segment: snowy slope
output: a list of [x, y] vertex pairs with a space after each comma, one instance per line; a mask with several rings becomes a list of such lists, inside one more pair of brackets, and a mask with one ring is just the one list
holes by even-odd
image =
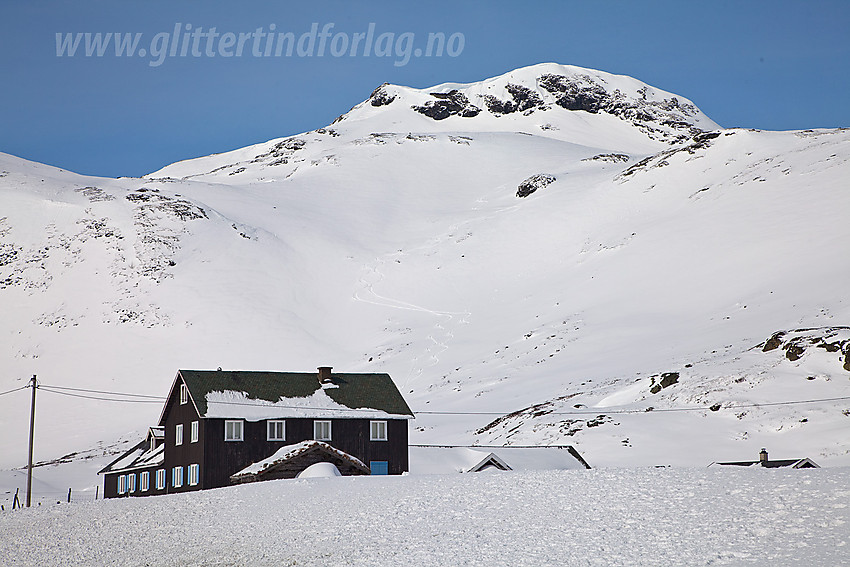
[[843, 565], [847, 560], [850, 469], [842, 468], [815, 470], [769, 470], [643, 469], [625, 470], [495, 472], [448, 476], [354, 477], [281, 480], [199, 492], [158, 497], [64, 504], [0, 514], [0, 545], [5, 551], [4, 566], [199, 565], [314, 565], [511, 566], [616, 565]]
[[[379, 371], [392, 374], [414, 411], [479, 412], [475, 415], [419, 414], [411, 424], [412, 443], [574, 444], [592, 466], [661, 464], [704, 465], [714, 460], [754, 458], [763, 445], [777, 457], [807, 456], [825, 465], [850, 464], [850, 399], [814, 404], [751, 407], [774, 402], [850, 396], [846, 242], [850, 236], [850, 131], [771, 132], [721, 129], [688, 101], [630, 78], [546, 63], [475, 84], [448, 84], [422, 90], [386, 85], [328, 127], [230, 152], [173, 164], [144, 178], [94, 179], [0, 154], [0, 342], [4, 353], [0, 392], [23, 386], [33, 373], [46, 385], [164, 396], [179, 367], [307, 371], [324, 364], [346, 372]], [[161, 403], [121, 403], [62, 396], [45, 388], [39, 393], [36, 461], [101, 446], [113, 452], [157, 421]], [[3, 422], [15, 432], [0, 439], [0, 468], [25, 464], [28, 391], [1, 396]], [[804, 334], [801, 356], [787, 342]], [[767, 341], [780, 331], [779, 346], [767, 350]]]

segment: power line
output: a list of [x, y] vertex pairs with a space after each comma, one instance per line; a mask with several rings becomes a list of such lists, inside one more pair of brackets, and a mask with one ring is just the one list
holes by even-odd
[[163, 401], [167, 399], [167, 398], [161, 396], [157, 396], [108, 391], [88, 389], [47, 385], [42, 384], [38, 387], [45, 387], [60, 390], [66, 390], [80, 392], [105, 394], [131, 397], [148, 398]]
[[560, 444], [550, 445], [464, 445], [442, 444], [409, 444], [409, 447], [430, 448], [467, 448], [500, 449], [535, 449], [539, 448], [556, 449], [568, 449], [573, 448], [573, 446]]
[[[122, 399], [110, 397], [94, 396], [76, 393], [57, 391], [54, 386], [46, 386], [40, 385], [38, 389], [55, 394], [93, 400], [129, 403], [160, 403], [168, 399], [160, 397], [105, 391], [81, 389], [72, 389], [79, 392], [90, 392], [118, 396], [136, 396], [155, 399]], [[243, 406], [256, 407], [267, 407], [277, 409], [292, 409], [349, 412], [368, 412], [373, 414], [377, 411], [384, 411], [368, 408], [335, 408], [323, 407], [282, 405], [266, 400], [268, 403], [255, 402], [221, 401], [207, 401], [207, 405], [214, 404]]]
[[0, 393], [0, 396], [8, 394], [22, 390], [31, 387], [27, 385], [28, 386], [24, 386], [11, 390]]
[[84, 394], [79, 394], [54, 390], [40, 385], [38, 389], [51, 393], [66, 396], [93, 400], [117, 402], [130, 403], [155, 403], [159, 404], [162, 400], [120, 399], [118, 398], [110, 398], [86, 395]]
[[[166, 400], [164, 397], [130, 393], [46, 385], [39, 385], [38, 388], [56, 394], [94, 400], [127, 403], [159, 403]], [[696, 407], [628, 409], [610, 409], [603, 408], [546, 412], [545, 415], [591, 415], [614, 414], [640, 414], [658, 412], [700, 412], [711, 410], [710, 406], [698, 406]], [[258, 407], [263, 407], [273, 403], [275, 408], [350, 412], [351, 411], [374, 412], [374, 409], [364, 408], [334, 408], [303, 406], [280, 405], [270, 401], [244, 401], [223, 401], [208, 402], [208, 404], [213, 404]], [[773, 402], [726, 405], [719, 408], [727, 410], [805, 404], [821, 403], [850, 400], [850, 395], [841, 397]], [[522, 410], [480, 412], [468, 411], [414, 411], [415, 415], [501, 416], [518, 415], [530, 409]], [[121, 399], [112, 397], [92, 396], [75, 393], [69, 391], [144, 399]], [[10, 393], [30, 387], [25, 386], [2, 394]], [[541, 407], [538, 411], [545, 411]]]
[[[553, 411], [549, 412], [541, 408], [518, 410], [507, 412], [472, 412], [450, 411], [423, 411], [413, 412], [419, 415], [454, 415], [507, 416], [513, 414], [518, 415], [527, 411], [535, 411], [546, 412], [540, 415], [590, 415], [613, 414], [639, 414], [659, 412], [679, 412], [702, 411], [711, 410], [710, 406], [700, 406], [696, 407], [664, 408], [649, 407], [642, 409], [609, 410], [605, 408], [599, 408], [595, 410]], [[835, 401], [850, 400], [850, 396], [843, 397], [775, 402], [740, 404], [722, 406], [717, 409], [736, 409], [760, 407], [805, 404], [830, 402]]]

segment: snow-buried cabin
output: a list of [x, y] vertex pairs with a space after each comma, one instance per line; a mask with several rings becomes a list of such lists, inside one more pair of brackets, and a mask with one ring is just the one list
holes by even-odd
[[[388, 374], [332, 373], [331, 367], [320, 367], [316, 373], [178, 370], [157, 426], [150, 428], [146, 439], [103, 469], [105, 497], [144, 496], [215, 488], [246, 481], [245, 477], [231, 477], [279, 453], [283, 448], [314, 440], [330, 446], [335, 457], [361, 463], [362, 467], [343, 468], [343, 474], [400, 474], [408, 471], [408, 420], [413, 418], [413, 413]], [[287, 469], [292, 477], [317, 460], [314, 451], [300, 465], [296, 459], [288, 462]]]

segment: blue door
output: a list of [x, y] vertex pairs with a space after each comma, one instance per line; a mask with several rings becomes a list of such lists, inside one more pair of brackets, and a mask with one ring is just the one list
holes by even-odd
[[370, 461], [370, 467], [372, 475], [388, 475], [388, 461]]

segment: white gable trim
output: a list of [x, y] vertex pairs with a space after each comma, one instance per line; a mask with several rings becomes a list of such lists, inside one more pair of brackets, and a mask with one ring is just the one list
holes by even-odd
[[176, 397], [179, 406], [179, 385], [185, 385], [189, 399], [197, 415], [202, 418], [192, 395], [191, 389], [189, 389], [179, 370], [177, 374], [170, 390], [169, 395], [164, 404], [161, 413], [158, 423], [160, 427], [164, 425], [165, 414], [172, 400]]
[[502, 470], [514, 470], [507, 463], [494, 453], [489, 453], [480, 461], [476, 464], [462, 472], [478, 472], [489, 466], [487, 465], [494, 466]]

